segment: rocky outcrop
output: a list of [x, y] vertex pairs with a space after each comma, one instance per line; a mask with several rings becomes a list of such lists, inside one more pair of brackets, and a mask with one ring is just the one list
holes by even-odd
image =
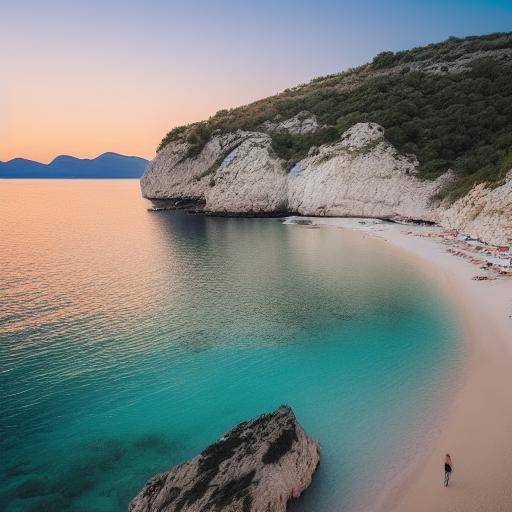
[[282, 165], [281, 160], [277, 158], [271, 149], [271, 139], [269, 135], [255, 132], [250, 134], [225, 157], [211, 175], [208, 188], [205, 192], [206, 206], [206, 211], [227, 214], [257, 214], [287, 212], [287, 174]]
[[241, 423], [228, 432], [219, 440], [190, 461], [176, 466], [169, 471], [158, 475], [149, 480], [141, 491], [131, 502], [129, 512], [202, 512], [206, 511], [241, 512], [284, 512], [290, 499], [298, 497], [309, 486], [320, 459], [319, 445], [305, 433], [289, 407], [282, 406], [273, 413], [261, 416], [253, 421]]
[[314, 148], [308, 157], [299, 162], [287, 173], [283, 161], [272, 152], [270, 135], [260, 132], [243, 132], [214, 136], [197, 157], [187, 159], [188, 143], [170, 143], [149, 165], [141, 181], [143, 194], [152, 199], [181, 197], [204, 199], [206, 212], [225, 214], [252, 214], [290, 212], [308, 215], [329, 215], [372, 216], [396, 219], [431, 220], [431, 199], [442, 186], [442, 180], [435, 182], [418, 181], [415, 176], [417, 164], [415, 157], [401, 155], [385, 140], [383, 128], [374, 123], [360, 123], [347, 130], [338, 143]]
[[339, 143], [321, 146], [317, 155], [306, 158], [297, 164], [290, 173], [288, 187], [288, 205], [290, 210], [302, 215], [319, 216], [351, 216], [374, 217], [393, 219], [432, 220], [432, 199], [442, 186], [443, 179], [432, 182], [420, 181], [416, 178], [417, 161], [415, 157], [400, 155], [391, 144], [384, 139], [384, 129], [375, 123], [359, 123], [345, 132]]
[[512, 49], [508, 48], [502, 49], [470, 52], [472, 53], [459, 56], [453, 59], [430, 59], [403, 64], [394, 68], [387, 70], [388, 74], [393, 74], [399, 72], [403, 72], [404, 68], [408, 68], [409, 71], [419, 71], [427, 73], [439, 75], [463, 73], [470, 70], [473, 62], [484, 59], [491, 59], [499, 61], [504, 61], [512, 59]]
[[205, 146], [199, 154], [191, 156], [189, 152], [192, 146], [184, 140], [180, 140], [168, 145], [157, 153], [156, 157], [149, 163], [141, 180], [141, 188], [144, 196], [155, 199], [185, 198], [194, 199], [203, 199], [208, 188], [211, 176], [222, 161], [231, 151], [251, 136], [251, 132], [237, 131], [237, 132], [214, 136]]
[[437, 213], [437, 221], [444, 226], [469, 234], [473, 237], [494, 245], [505, 245], [512, 244], [512, 170], [508, 174], [504, 184], [495, 188], [491, 188], [482, 184], [477, 185], [465, 196], [458, 200], [449, 209], [439, 209]]
[[[240, 215], [290, 213], [321, 216], [358, 216], [390, 219], [437, 222], [444, 226], [456, 228], [486, 242], [504, 244], [511, 238], [512, 225], [511, 212], [511, 177], [503, 186], [493, 189], [480, 185], [450, 207], [439, 206], [438, 194], [451, 178], [450, 172], [435, 181], [420, 180], [416, 177], [418, 165], [415, 155], [402, 155], [386, 140], [383, 128], [375, 123], [358, 123], [345, 132], [338, 142], [311, 148], [307, 157], [295, 164], [291, 170], [285, 169], [285, 162], [274, 154], [270, 135], [262, 132], [237, 131], [233, 133], [214, 134], [197, 156], [189, 156], [190, 144], [182, 140], [168, 144], [148, 166], [141, 182], [143, 196], [150, 198], [185, 198], [204, 202], [204, 210], [211, 213]], [[298, 121], [296, 117], [281, 124], [291, 131]], [[302, 120], [309, 119], [304, 112]]]
[[267, 121], [263, 123], [262, 127], [265, 132], [276, 132], [280, 133], [287, 132], [291, 134], [307, 134], [316, 132], [316, 131], [321, 128], [315, 115], [307, 111], [302, 111], [291, 118], [280, 122], [278, 121]]

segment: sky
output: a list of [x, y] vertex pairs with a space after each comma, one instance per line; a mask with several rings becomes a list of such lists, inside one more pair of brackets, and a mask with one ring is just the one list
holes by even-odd
[[512, 0], [237, 0], [152, 0], [140, 1], [88, 0], [44, 1], [0, 0], [0, 162], [22, 156], [47, 163], [60, 153], [90, 158], [107, 151], [152, 158], [159, 142], [172, 127], [204, 119], [219, 110], [245, 104], [314, 78], [364, 63], [383, 50], [401, 50], [442, 40], [451, 35], [460, 36], [512, 30]]

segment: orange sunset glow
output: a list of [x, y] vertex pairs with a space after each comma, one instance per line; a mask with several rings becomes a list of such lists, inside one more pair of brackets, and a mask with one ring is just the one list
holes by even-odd
[[[187, 93], [184, 88], [170, 79], [163, 85], [123, 76], [119, 78], [110, 77], [105, 83], [97, 82], [78, 69], [64, 77], [48, 77], [36, 86], [28, 78], [9, 88], [7, 114], [4, 121], [0, 159], [4, 161], [22, 155], [26, 158], [47, 162], [59, 154], [64, 153], [80, 157], [92, 157], [109, 150], [128, 155], [138, 155], [151, 159], [160, 140], [171, 127], [208, 117], [229, 100], [226, 94], [219, 90], [204, 95]], [[235, 104], [251, 100], [247, 90], [231, 95]], [[82, 97], [84, 101], [76, 101], [77, 96]], [[118, 81], [125, 85], [118, 88]]]

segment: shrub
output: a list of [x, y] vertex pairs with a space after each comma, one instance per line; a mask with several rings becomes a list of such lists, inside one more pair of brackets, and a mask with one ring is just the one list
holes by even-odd
[[398, 57], [396, 56], [394, 52], [388, 51], [384, 51], [375, 56], [372, 62], [372, 67], [375, 69], [379, 69], [393, 66], [397, 61]]

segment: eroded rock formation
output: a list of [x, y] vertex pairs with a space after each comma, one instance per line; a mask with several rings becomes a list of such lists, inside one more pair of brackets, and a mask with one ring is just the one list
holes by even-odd
[[[441, 205], [437, 198], [444, 185], [451, 177], [449, 172], [434, 181], [417, 179], [418, 163], [414, 155], [401, 154], [386, 140], [383, 128], [376, 123], [358, 123], [346, 131], [338, 142], [311, 148], [307, 157], [295, 164], [291, 170], [286, 169], [283, 161], [273, 152], [271, 136], [263, 132], [239, 130], [233, 133], [214, 134], [198, 155], [189, 156], [190, 144], [182, 140], [170, 143], [150, 162], [141, 181], [143, 196], [154, 199], [169, 199], [184, 198], [204, 202], [204, 211], [222, 214], [261, 214], [284, 213], [326, 216], [362, 216], [389, 219], [437, 222], [444, 226], [456, 228], [484, 241], [500, 245], [508, 243], [512, 237], [512, 173], [501, 187], [490, 189], [480, 183], [467, 195], [449, 207]], [[309, 130], [315, 124], [310, 116], [303, 113], [279, 125], [280, 130]]]
[[508, 175], [504, 184], [495, 188], [491, 188], [482, 184], [477, 185], [465, 196], [458, 200], [449, 209], [438, 209], [437, 214], [439, 223], [447, 227], [453, 228], [465, 233], [469, 233], [474, 237], [495, 245], [506, 245], [512, 242], [512, 170]]
[[322, 216], [362, 216], [394, 219], [431, 220], [433, 196], [440, 190], [443, 180], [428, 182], [419, 180], [415, 177], [417, 166], [416, 157], [401, 155], [384, 137], [384, 129], [375, 123], [358, 123], [344, 133], [340, 142], [320, 147], [317, 155], [306, 158], [297, 164], [289, 174], [288, 187], [288, 209], [301, 215]]
[[238, 512], [284, 512], [290, 499], [298, 497], [309, 486], [320, 459], [320, 446], [305, 433], [289, 407], [283, 406], [272, 413], [261, 416], [252, 421], [241, 423], [228, 432], [219, 440], [190, 461], [174, 467], [168, 472], [157, 475], [147, 482], [143, 489], [131, 502], [129, 512], [203, 512], [207, 511]]
[[265, 131], [272, 132], [287, 132], [293, 134], [307, 134], [316, 132], [320, 127], [317, 119], [315, 115], [307, 111], [301, 111], [290, 119], [279, 121], [267, 121], [263, 123], [262, 127]]

